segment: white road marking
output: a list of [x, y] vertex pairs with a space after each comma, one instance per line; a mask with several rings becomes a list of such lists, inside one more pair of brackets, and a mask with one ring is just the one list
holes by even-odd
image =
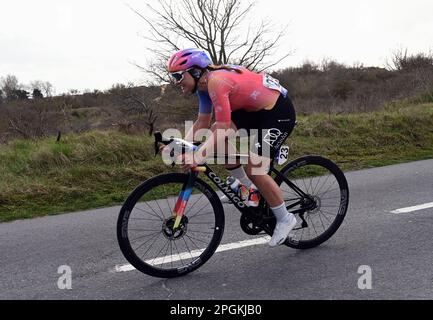
[[390, 212], [394, 214], [408, 213], [426, 209], [433, 208], [433, 203], [428, 203], [424, 204], [411, 207], [399, 209], [392, 211]]
[[[155, 266], [169, 263], [179, 261], [185, 259], [192, 259], [200, 256], [205, 249], [182, 253], [175, 256], [169, 256], [161, 257], [145, 261], [148, 264]], [[223, 245], [220, 245], [216, 251], [218, 253], [238, 249], [253, 246], [266, 244], [270, 239], [269, 235], [265, 237], [259, 238], [251, 240], [242, 241]], [[131, 271], [136, 270], [132, 265], [128, 264], [124, 265], [118, 265], [114, 267], [114, 272], [127, 272]]]

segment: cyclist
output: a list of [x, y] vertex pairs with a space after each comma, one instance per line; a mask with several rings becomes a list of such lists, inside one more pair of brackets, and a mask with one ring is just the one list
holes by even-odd
[[206, 155], [213, 154], [214, 146], [221, 142], [225, 143], [225, 136], [216, 134], [217, 130], [244, 129], [250, 134], [253, 129], [257, 130], [250, 154], [246, 172], [240, 165], [228, 167], [236, 178], [240, 178], [241, 182], [248, 183], [247, 175], [270, 205], [277, 220], [276, 228], [269, 244], [273, 247], [283, 244], [297, 222], [295, 216], [286, 209], [281, 189], [267, 173], [270, 163], [294, 128], [296, 121], [295, 111], [286, 89], [281, 86], [278, 81], [267, 75], [255, 73], [243, 67], [230, 65], [216, 66], [204, 51], [197, 49], [186, 49], [175, 53], [168, 61], [167, 68], [175, 84], [181, 88], [184, 95], [197, 94], [199, 101], [199, 117], [185, 138], [189, 141], [194, 141], [194, 133], [201, 129], [208, 129], [212, 119], [212, 111], [214, 111], [216, 123], [212, 127], [212, 134], [194, 155], [188, 154], [184, 156], [184, 170], [189, 170], [204, 163]]

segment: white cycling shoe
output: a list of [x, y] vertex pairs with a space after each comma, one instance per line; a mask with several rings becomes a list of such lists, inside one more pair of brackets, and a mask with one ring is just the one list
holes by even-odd
[[270, 245], [268, 246], [275, 247], [283, 244], [286, 240], [290, 233], [296, 225], [297, 221], [295, 217], [292, 213], [289, 213], [289, 214], [286, 218], [281, 221], [277, 222], [273, 235], [271, 239], [268, 244]]

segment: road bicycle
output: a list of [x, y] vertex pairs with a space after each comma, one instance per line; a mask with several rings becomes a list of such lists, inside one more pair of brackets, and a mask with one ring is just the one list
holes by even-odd
[[[226, 184], [224, 179], [215, 173], [208, 165], [204, 165], [193, 169], [188, 173], [172, 173], [159, 175], [143, 183], [128, 197], [120, 211], [117, 224], [117, 237], [122, 252], [127, 260], [138, 270], [148, 275], [161, 278], [171, 278], [183, 276], [196, 270], [207, 262], [219, 247], [223, 235], [225, 224], [224, 208], [216, 191], [198, 175], [203, 174], [222, 192], [241, 213], [240, 222], [241, 230], [251, 236], [265, 235], [272, 236], [276, 220], [269, 206], [262, 196], [258, 207], [248, 207], [241, 197]], [[303, 250], [316, 247], [327, 241], [340, 227], [346, 215], [349, 203], [349, 190], [347, 181], [343, 172], [335, 163], [323, 157], [310, 155], [294, 160], [279, 171], [275, 166], [275, 160], [268, 171], [283, 192], [287, 209], [297, 216], [298, 223], [284, 244], [291, 248]], [[183, 152], [198, 147], [198, 143], [192, 145], [181, 139], [164, 139], [158, 131], [155, 135], [155, 154], [162, 145], [168, 146], [174, 143], [181, 146]], [[240, 160], [242, 155], [232, 155]]]

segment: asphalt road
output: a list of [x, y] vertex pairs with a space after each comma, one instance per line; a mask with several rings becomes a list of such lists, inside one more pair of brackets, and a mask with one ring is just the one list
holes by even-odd
[[[394, 210], [433, 202], [433, 160], [424, 161], [346, 173], [350, 188], [350, 205], [346, 219], [340, 229], [328, 242], [317, 248], [306, 251], [299, 251], [283, 247], [273, 249], [262, 244], [215, 254], [208, 263], [195, 272], [183, 278], [163, 280], [150, 277], [137, 271], [115, 272], [115, 266], [127, 264], [119, 249], [116, 238], [116, 223], [119, 207], [0, 224], [0, 299], [75, 299], [212, 300], [257, 300], [266, 299], [277, 300], [300, 299], [433, 299], [433, 208], [422, 209], [409, 213], [390, 213]], [[222, 244], [251, 239], [239, 229], [239, 214], [226, 205], [226, 229]], [[70, 266], [72, 273], [71, 289], [59, 289], [59, 266]], [[371, 271], [371, 289], [360, 290], [359, 283], [365, 284], [365, 270]]]

